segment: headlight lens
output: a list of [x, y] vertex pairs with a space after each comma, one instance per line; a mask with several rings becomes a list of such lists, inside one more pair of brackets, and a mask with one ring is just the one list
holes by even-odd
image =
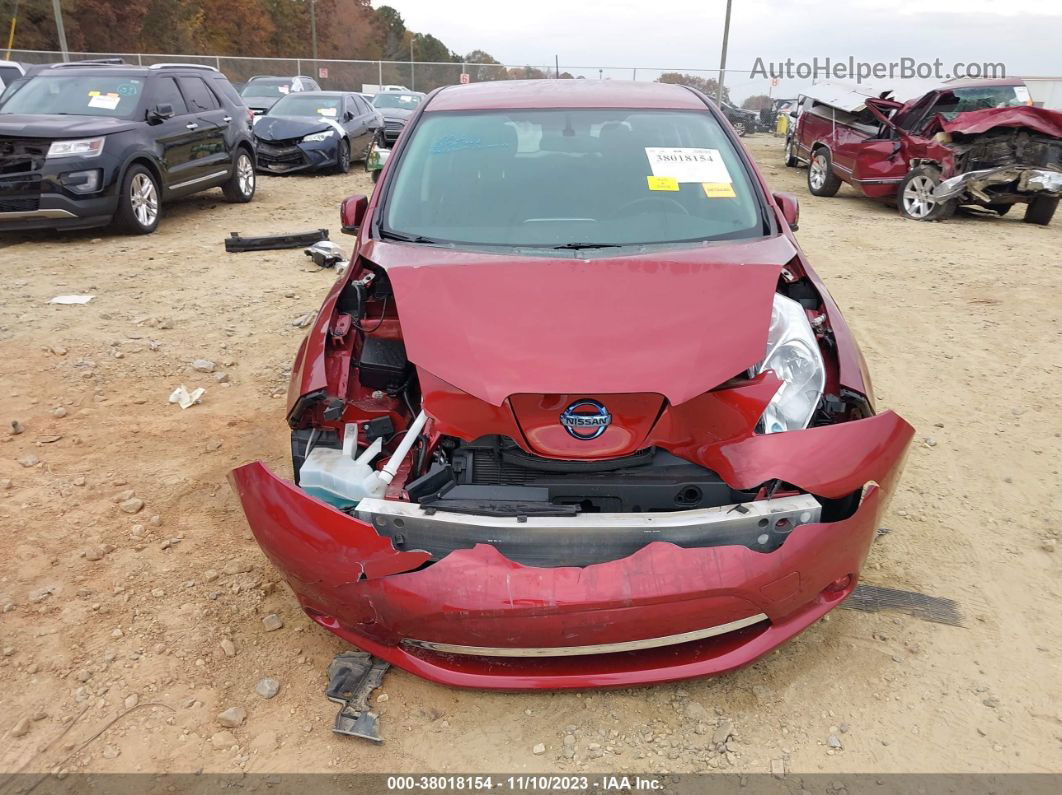
[[771, 369], [783, 383], [765, 410], [762, 418], [765, 434], [806, 428], [819, 404], [825, 384], [825, 368], [816, 338], [802, 306], [797, 301], [775, 294], [765, 359], [753, 369], [756, 374]]
[[46, 158], [54, 158], [71, 156], [90, 157], [95, 157], [101, 154], [105, 140], [104, 136], [95, 138], [75, 140], [58, 140], [51, 143], [48, 153]]
[[302, 138], [302, 142], [321, 142], [331, 137], [335, 134], [335, 130], [326, 130], [324, 131], [308, 135]]

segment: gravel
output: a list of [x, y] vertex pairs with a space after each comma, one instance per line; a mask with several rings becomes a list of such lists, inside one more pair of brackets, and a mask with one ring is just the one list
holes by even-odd
[[274, 614], [269, 614], [262, 618], [262, 623], [266, 631], [273, 631], [278, 630], [284, 626], [283, 621], [278, 614], [272, 613]]
[[280, 682], [272, 677], [267, 677], [260, 680], [255, 687], [255, 692], [264, 699], [271, 699], [276, 696], [280, 688]]
[[227, 728], [236, 728], [243, 724], [246, 719], [246, 710], [241, 707], [230, 707], [217, 715], [216, 719], [219, 724]]

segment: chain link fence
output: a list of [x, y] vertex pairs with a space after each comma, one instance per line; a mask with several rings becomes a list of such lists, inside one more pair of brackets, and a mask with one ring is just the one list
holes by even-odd
[[[462, 74], [467, 74], [469, 82], [560, 76], [573, 78], [654, 81], [666, 72], [677, 72], [708, 80], [718, 80], [719, 70], [601, 66], [527, 65], [348, 60], [296, 58], [266, 58], [231, 56], [131, 53], [72, 53], [68, 54], [70, 60], [87, 60], [103, 58], [121, 58], [129, 63], [147, 66], [158, 63], [193, 63], [216, 67], [234, 83], [242, 83], [256, 75], [304, 75], [312, 77], [326, 90], [344, 90], [361, 91], [363, 85], [401, 85], [413, 90], [426, 92], [440, 86], [460, 83]], [[734, 103], [738, 105], [750, 95], [786, 96], [770, 80], [761, 78], [751, 79], [748, 70], [728, 70], [725, 74], [725, 84]], [[62, 53], [56, 51], [12, 50], [7, 58], [25, 63], [40, 64], [63, 61]]]

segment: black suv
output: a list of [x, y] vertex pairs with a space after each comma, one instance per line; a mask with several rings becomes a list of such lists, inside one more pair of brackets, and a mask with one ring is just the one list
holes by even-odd
[[51, 228], [86, 228], [113, 223], [131, 233], [150, 233], [159, 225], [161, 202], [220, 186], [229, 202], [250, 202], [255, 192], [255, 151], [250, 127], [252, 115], [226, 78], [213, 67], [179, 64], [160, 64], [148, 67], [78, 63], [53, 65], [13, 82], [0, 97], [0, 231]]

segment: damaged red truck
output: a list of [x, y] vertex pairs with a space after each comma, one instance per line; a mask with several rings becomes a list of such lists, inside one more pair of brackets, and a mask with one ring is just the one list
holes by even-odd
[[796, 243], [797, 204], [793, 196], [772, 193], [724, 118], [704, 96], [683, 86], [589, 81], [514, 81], [442, 88], [427, 98], [399, 141], [371, 199], [351, 197], [341, 207], [344, 227], [358, 236], [350, 267], [334, 285], [297, 355], [288, 398], [295, 484], [255, 461], [230, 475], [257, 541], [313, 620], [356, 646], [424, 678], [455, 686], [508, 689], [626, 686], [718, 674], [754, 661], [820, 619], [853, 591], [914, 430], [892, 411], [876, 413], [862, 357], [842, 315]]
[[808, 163], [807, 181], [809, 192], [816, 196], [833, 197], [844, 182], [863, 195], [896, 205], [902, 216], [921, 221], [947, 220], [961, 206], [978, 206], [1004, 216], [1015, 204], [1026, 204], [1024, 222], [1049, 225], [1062, 193], [1062, 112], [1032, 105], [1028, 89], [1021, 80], [1002, 79], [986, 81], [954, 81], [905, 103], [822, 86], [817, 96], [802, 96], [800, 116], [784, 150], [786, 166]]

